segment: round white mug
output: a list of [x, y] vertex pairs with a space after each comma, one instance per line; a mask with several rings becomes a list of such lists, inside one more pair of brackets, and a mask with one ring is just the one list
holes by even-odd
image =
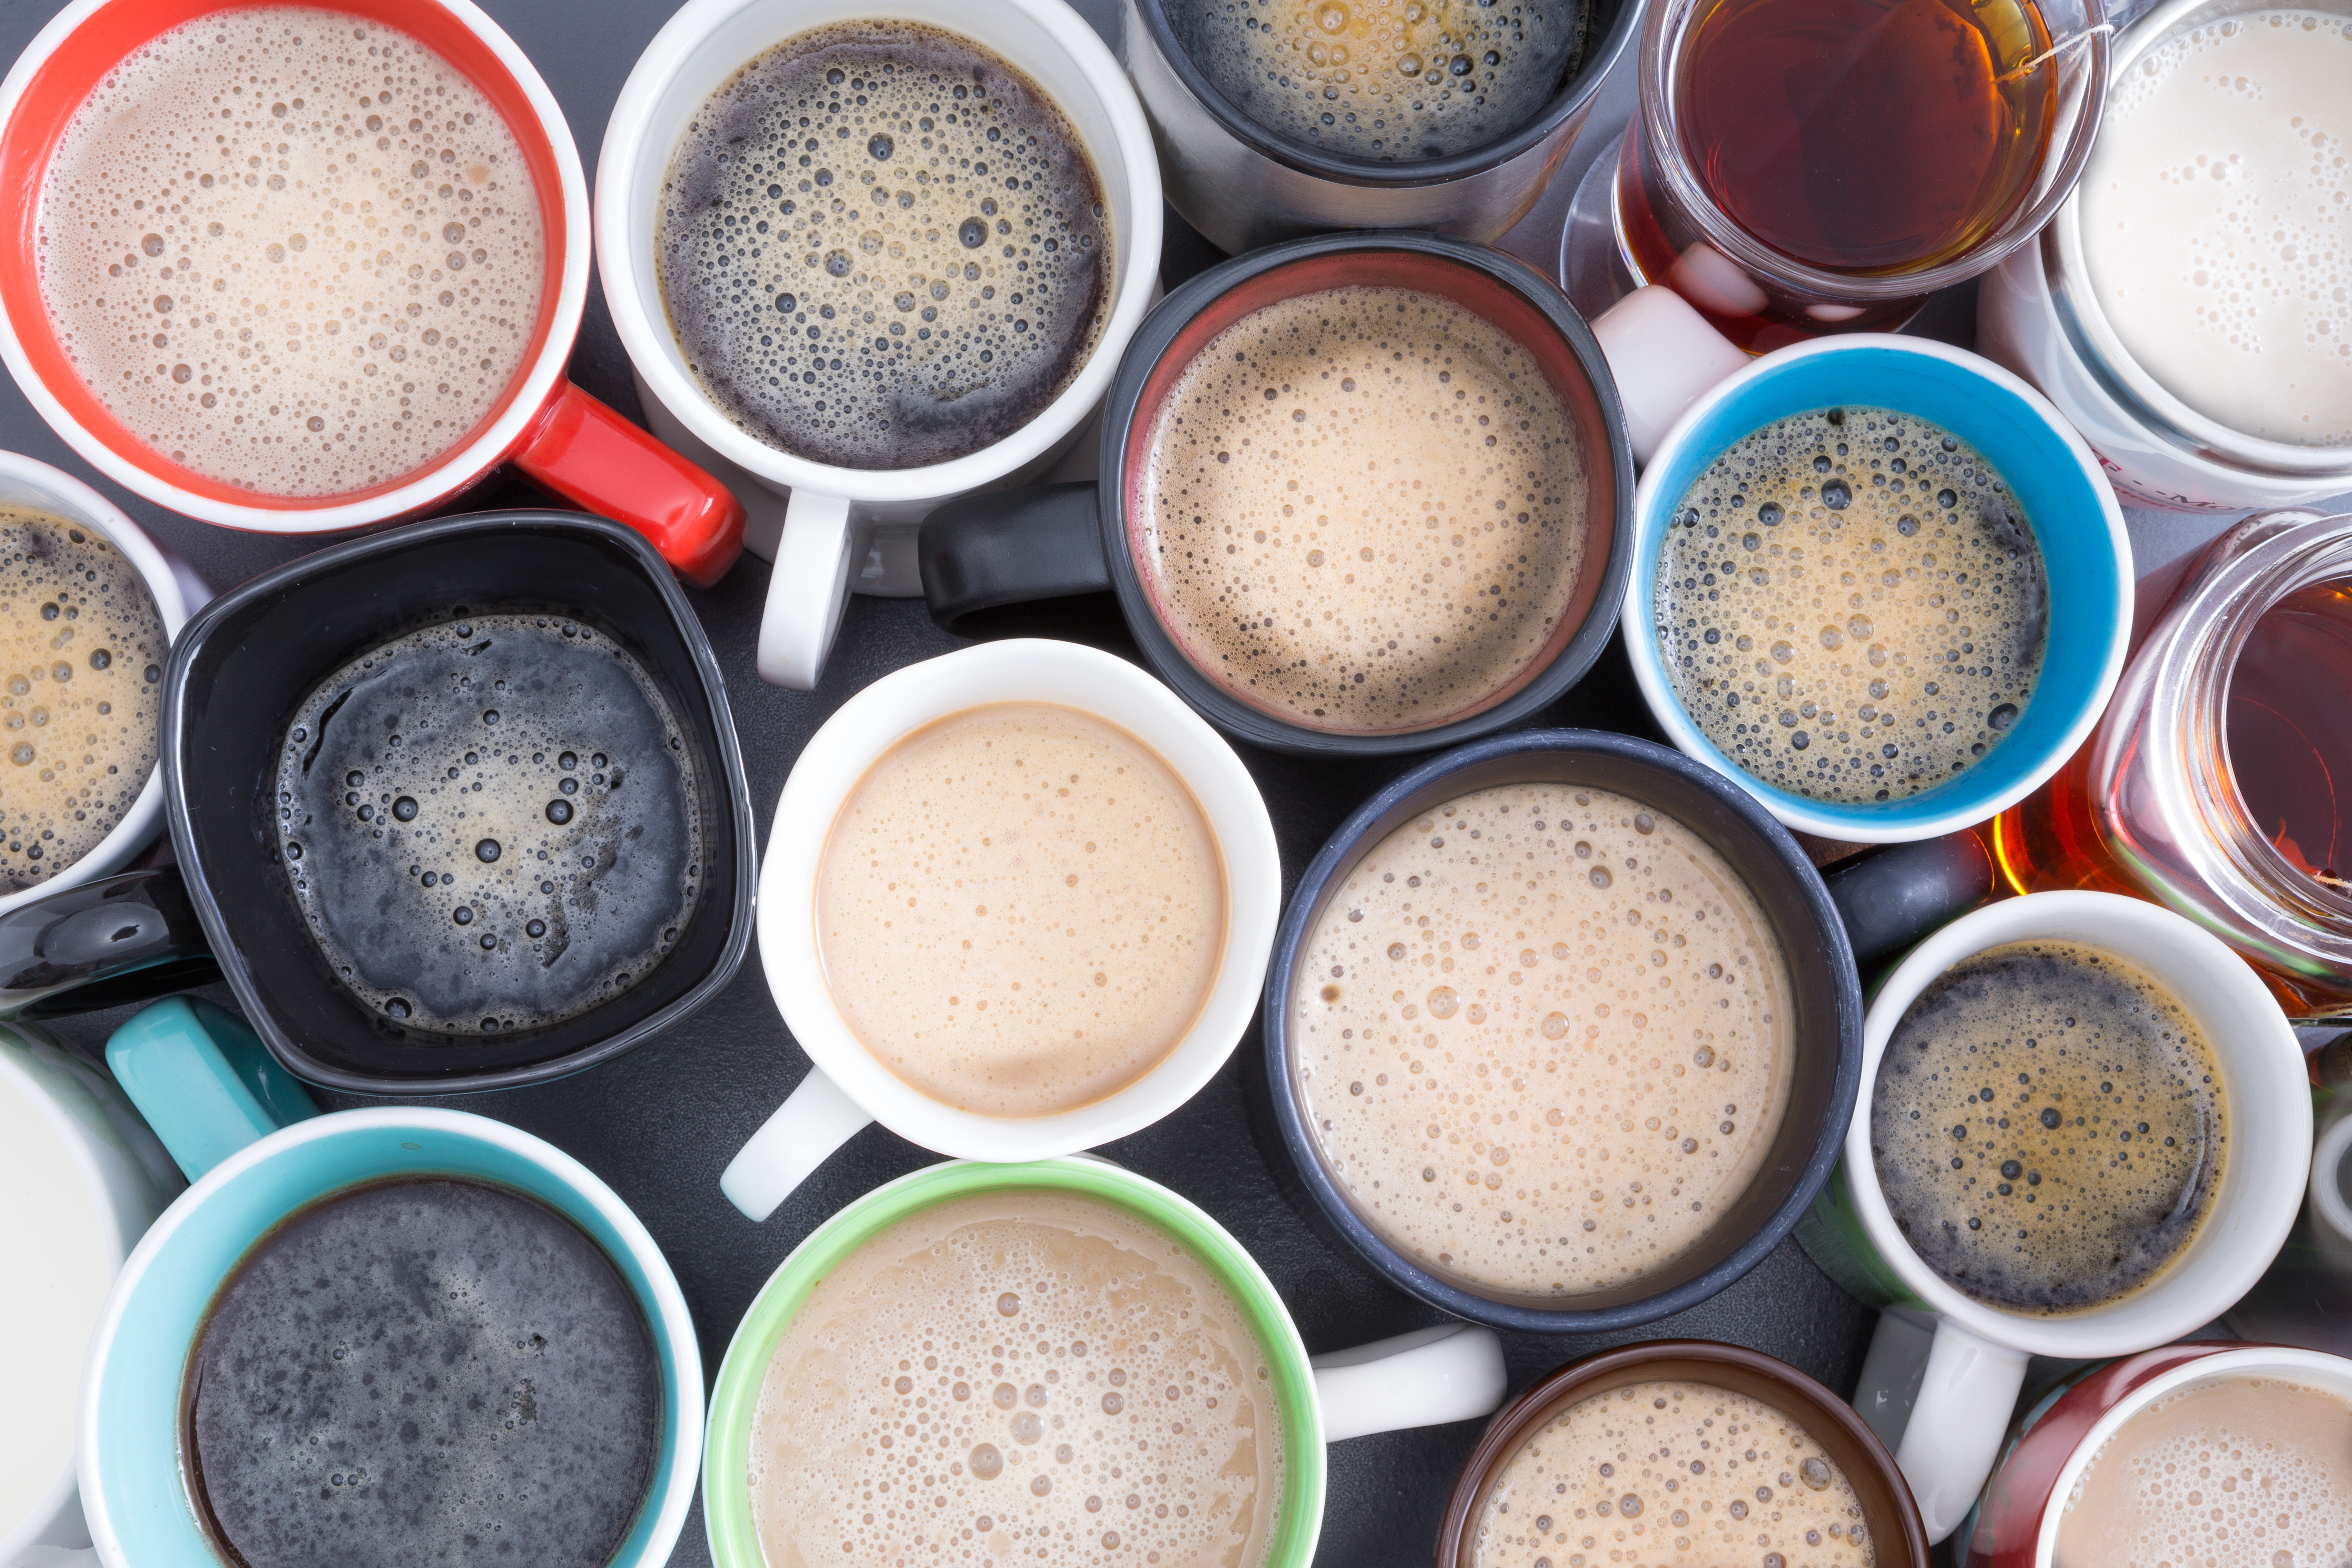
[[[600, 156], [594, 209], [596, 246], [607, 302], [637, 377], [643, 408], [653, 429], [690, 455], [786, 498], [758, 646], [758, 668], [764, 680], [801, 690], [814, 688], [822, 671], [855, 574], [883, 571], [877, 530], [890, 533], [901, 579], [912, 563], [911, 532], [941, 502], [998, 482], [1039, 477], [1068, 448], [1102, 397], [1157, 289], [1162, 220], [1161, 184], [1150, 131], [1125, 72], [1088, 24], [1062, 0], [999, 0], [982, 7], [950, 0], [689, 0], [645, 49], [614, 106]], [[1108, 318], [1091, 353], [1059, 396], [1027, 425], [985, 448], [949, 461], [906, 468], [855, 469], [810, 461], [754, 437], [712, 403], [689, 368], [669, 326], [655, 257], [658, 214], [671, 157], [687, 126], [709, 96], [768, 47], [822, 26], [879, 16], [925, 24], [983, 45], [1029, 76], [1068, 117], [1097, 171], [1108, 213], [1114, 271]], [[897, 592], [919, 592], [919, 584], [899, 581]]]
[[[761, 874], [758, 938], [762, 968], [786, 1025], [815, 1067], [727, 1166], [721, 1190], [747, 1216], [763, 1221], [813, 1170], [857, 1131], [877, 1121], [908, 1141], [950, 1156], [1000, 1163], [1076, 1153], [1136, 1131], [1181, 1107], [1222, 1067], [1255, 1017], [1281, 903], [1278, 848], [1260, 791], [1229, 744], [1168, 688], [1124, 659], [1072, 643], [1016, 638], [974, 646], [898, 670], [869, 685], [826, 721], [793, 765], [775, 816]], [[1210, 826], [1224, 865], [1227, 918], [1223, 955], [1208, 998], [1184, 1037], [1150, 1070], [1104, 1099], [1052, 1115], [1021, 1118], [988, 1116], [940, 1103], [900, 1079], [859, 1043], [826, 987], [815, 922], [815, 894], [829, 834], [845, 802], [877, 761], [913, 731], [971, 708], [1003, 702], [1050, 703], [1083, 711], [1127, 731], [1156, 753], [1191, 791]]]
[[[1824, 1258], [1822, 1226], [1806, 1232], [1808, 1249], [1844, 1283], [1853, 1273], [1882, 1279], [1899, 1303], [1884, 1314], [1855, 1402], [1871, 1417], [1878, 1387], [1907, 1382], [1901, 1363], [1914, 1358], [1923, 1320], [1932, 1320], [1932, 1343], [1895, 1458], [1916, 1497], [1931, 1542], [1951, 1533], [1974, 1502], [1997, 1457], [2032, 1355], [2078, 1361], [2128, 1355], [2188, 1335], [2221, 1316], [2264, 1273], [2287, 1235], [2304, 1198], [2313, 1136], [2309, 1085], [2302, 1052], [2282, 1011], [2244, 960], [2188, 919], [2147, 901], [2102, 893], [2059, 890], [1997, 901], [1944, 927], [1922, 943], [1884, 981], [1864, 1019], [1864, 1083], [1829, 1205], [1845, 1208], [1869, 1258]], [[2004, 1310], [1963, 1293], [1928, 1266], [1902, 1238], [1878, 1180], [1871, 1147], [1872, 1086], [1889, 1043], [1910, 1004], [1952, 966], [1991, 948], [2032, 939], [2075, 942], [2116, 955], [2159, 979], [2201, 1027], [2222, 1073], [2229, 1152], [2205, 1221], [2180, 1253], [2138, 1288], [2096, 1307], [2052, 1317]]]

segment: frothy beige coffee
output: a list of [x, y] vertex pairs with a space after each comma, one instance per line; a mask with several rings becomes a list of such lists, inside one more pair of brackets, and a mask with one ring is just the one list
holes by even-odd
[[517, 140], [488, 99], [460, 72], [412, 37], [325, 10], [268, 5], [209, 15], [167, 31], [125, 60], [89, 95], [62, 137], [42, 195], [41, 289], [60, 342], [90, 391], [139, 440], [207, 479], [276, 496], [311, 497], [361, 490], [401, 479], [441, 458], [486, 417], [519, 372], [534, 331], [545, 261], [540, 206]]
[[751, 1425], [749, 1479], [753, 1522], [768, 1568], [841, 1563], [985, 1564], [1043, 1560], [1073, 1567], [1256, 1568], [1278, 1522], [1285, 1481], [1283, 1431], [1267, 1357], [1236, 1301], [1206, 1268], [1167, 1235], [1108, 1204], [1066, 1194], [1017, 1191], [952, 1199], [903, 1221], [868, 1241], [814, 1289], [772, 1352]]
[[1796, 1420], [1756, 1398], [1704, 1384], [1660, 1381], [1633, 1384], [1582, 1399], [1543, 1424], [1496, 1472], [1483, 1500], [1474, 1536], [1475, 1568], [1525, 1568], [1529, 1563], [1659, 1568], [1723, 1568], [1729, 1564], [1802, 1564], [1809, 1568], [1871, 1568], [1875, 1555], [1853, 1484]]
[[2136, 1568], [2165, 1564], [2293, 1568], [2340, 1564], [2352, 1556], [2352, 1408], [2341, 1395], [2272, 1378], [2230, 1377], [2200, 1384], [2155, 1402], [2125, 1423], [2101, 1448], [2066, 1498], [2053, 1559], [2053, 1568]]
[[1793, 1070], [1792, 1004], [1786, 963], [1758, 903], [1723, 858], [1682, 824], [1634, 799], [1596, 789], [1528, 783], [1475, 792], [1402, 826], [1369, 853], [1337, 889], [1302, 958], [1295, 1014], [1301, 1096], [1325, 1159], [1364, 1218], [1405, 1254], [1485, 1293], [1539, 1298], [1609, 1289], [1669, 1263], [1699, 1242], [1759, 1172], [1782, 1118]]
[[1040, 702], [977, 706], [915, 731], [877, 762], [840, 810], [825, 847], [816, 899], [819, 949], [833, 1000], [863, 1046], [904, 1081], [939, 1101], [983, 1115], [1051, 1115], [1104, 1099], [1147, 1073], [1184, 1037], [1208, 998], [1223, 957], [1227, 909], [1223, 861], [1212, 828], [1183, 781], [1150, 747], [1114, 725], [1078, 710]]
[[1535, 674], [1552, 651], [1579, 583], [1585, 544], [1586, 479], [1580, 444], [1566, 406], [1528, 353], [1486, 320], [1440, 296], [1400, 289], [1341, 288], [1283, 301], [1248, 314], [1210, 342], [1183, 373], [1153, 424], [1136, 555], [1163, 621], [1194, 664], [1246, 702], [1308, 729], [1390, 733], [1427, 728], [1490, 707]]

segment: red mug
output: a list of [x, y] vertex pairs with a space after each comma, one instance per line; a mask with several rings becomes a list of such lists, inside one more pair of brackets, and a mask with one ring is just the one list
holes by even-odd
[[219, 0], [76, 0], [42, 29], [0, 84], [0, 355], [34, 407], [79, 455], [114, 481], [167, 508], [215, 524], [276, 533], [326, 533], [379, 525], [441, 508], [506, 462], [569, 503], [635, 527], [684, 578], [706, 587], [722, 576], [741, 551], [745, 511], [718, 480], [569, 382], [565, 372], [585, 300], [592, 249], [587, 190], [573, 139], [551, 92], [515, 43], [469, 0], [325, 0], [328, 10], [403, 34], [437, 55], [484, 95], [515, 134], [539, 206], [545, 255], [530, 340], [509, 384], [471, 429], [421, 468], [365, 489], [321, 496], [278, 496], [212, 479], [144, 443], [85, 384], [64, 348], [41, 291], [40, 247], [46, 175], [77, 110], [114, 69], [159, 36], [198, 17], [243, 6]]

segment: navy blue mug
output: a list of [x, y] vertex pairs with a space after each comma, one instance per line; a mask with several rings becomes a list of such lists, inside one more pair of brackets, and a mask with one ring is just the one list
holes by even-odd
[[[1791, 1231], [1835, 1165], [1859, 1089], [1864, 1006], [1848, 936], [1822, 879], [1790, 836], [1754, 797], [1715, 770], [1669, 749], [1620, 733], [1532, 729], [1487, 737], [1433, 757], [1398, 777], [1354, 813], [1308, 866], [1279, 926], [1263, 1011], [1269, 1110], [1315, 1216], [1394, 1286], [1455, 1316], [1513, 1331], [1585, 1334], [1627, 1330], [1695, 1306], [1739, 1279]], [[1525, 929], [1443, 933], [1398, 903], [1439, 893], [1350, 879], [1384, 842], [1412, 826], [1418, 848], [1456, 835], [1454, 865], [1518, 897], [1505, 866], [1556, 856], [1549, 882], [1527, 866], [1525, 891], [1553, 912], [1511, 917]], [[1542, 1265], [1562, 1281], [1507, 1281], [1440, 1250], [1424, 1216], [1475, 1202], [1496, 1211], [1520, 1258], [1581, 1257], [1603, 1220], [1619, 1235], [1684, 1236], [1671, 1249], [1605, 1280], [1569, 1278], [1598, 1265]], [[1582, 1179], [1543, 1185], [1541, 1140], [1592, 1148], [1602, 1112], [1610, 1139], [1654, 1176], [1633, 1184], [1621, 1162], [1606, 1195]], [[1318, 1133], [1338, 1116], [1370, 1116], [1383, 1093], [1429, 1152], [1400, 1152], [1358, 1131], [1357, 1171]], [[1724, 959], [1780, 963], [1779, 981], [1738, 993], [1769, 1044], [1731, 1025], [1670, 1039], [1732, 1005], [1700, 988], [1727, 980]], [[1624, 964], [1603, 980], [1561, 933], [1605, 918], [1642, 926]], [[1387, 1039], [1310, 1047], [1307, 1034], [1351, 986], [1361, 1023], [1378, 1007]], [[1737, 1054], [1752, 1089], [1769, 1060], [1779, 1121], [1748, 1091], [1731, 1118], [1686, 1073], [1728, 1072]], [[1477, 792], [1524, 784], [1550, 786], [1521, 819], [1444, 816], [1448, 805]], [[1649, 1109], [1680, 1106], [1690, 1126], [1637, 1125], [1604, 1085], [1668, 1085]], [[1314, 940], [1347, 893], [1360, 961], [1323, 969]], [[1352, 1083], [1310, 1083], [1317, 1050], [1359, 1051]], [[1570, 818], [1617, 810], [1635, 837], [1617, 846]], [[1685, 1184], [1715, 1197], [1695, 1222], [1684, 1217]], [[1734, 890], [1711, 906], [1690, 893], [1695, 877]], [[1488, 842], [1473, 851], [1463, 837], [1482, 820]], [[1623, 796], [1632, 809], [1583, 796], [1579, 790]], [[1716, 937], [1727, 921], [1748, 933], [1736, 943]]]

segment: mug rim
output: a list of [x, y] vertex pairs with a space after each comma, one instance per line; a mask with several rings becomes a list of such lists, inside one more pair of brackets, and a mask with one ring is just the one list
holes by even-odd
[[[1070, 642], [1018, 638], [977, 644], [900, 668], [868, 684], [828, 717], [793, 762], [772, 819], [761, 879], [758, 933], [762, 970], [778, 1011], [802, 1050], [861, 1110], [908, 1141], [950, 1156], [1003, 1162], [1071, 1153], [1138, 1131], [1172, 1113], [1220, 1071], [1248, 1030], [1281, 908], [1279, 851], [1261, 792], [1225, 740], [1150, 675], [1113, 655]], [[826, 988], [814, 912], [823, 856], [842, 807], [879, 762], [911, 733], [954, 714], [998, 702], [1038, 702], [1070, 708], [1127, 733], [1160, 759], [1191, 793], [1218, 845], [1225, 882], [1224, 948], [1210, 993], [1184, 1033], [1156, 1063], [1104, 1097], [1046, 1116], [992, 1116], [946, 1104], [902, 1079], [860, 1043]], [[1108, 698], [1079, 700], [1060, 689], [1083, 683], [1109, 686], [1129, 708], [1118, 711]], [[1138, 728], [1139, 712], [1152, 731], [1181, 740], [1184, 753]]]
[[[94, 1551], [109, 1565], [128, 1565], [99, 1464], [97, 1438], [108, 1362], [137, 1290], [159, 1255], [210, 1195], [257, 1167], [310, 1143], [382, 1130], [414, 1128], [480, 1143], [528, 1161], [548, 1173], [620, 1237], [649, 1289], [629, 1291], [646, 1316], [663, 1378], [666, 1396], [678, 1404], [677, 1436], [667, 1483], [657, 1492], [651, 1476], [636, 1518], [654, 1521], [641, 1563], [658, 1563], [670, 1553], [694, 1497], [697, 1469], [689, 1456], [706, 1411], [701, 1359], [691, 1316], [672, 1268], [641, 1220], [608, 1184], [573, 1156], [520, 1128], [471, 1112], [425, 1106], [376, 1106], [329, 1112], [278, 1128], [234, 1152], [179, 1194], [148, 1228], [120, 1269], [89, 1343], [79, 1404], [76, 1475]], [[237, 1256], [205, 1289], [208, 1303], [270, 1229], [265, 1226], [243, 1243]], [[307, 1195], [278, 1218], [367, 1182], [366, 1178]], [[187, 1501], [184, 1468], [175, 1464], [183, 1502]], [[588, 1234], [578, 1219], [558, 1208], [570, 1224]], [[459, 1179], [502, 1184], [461, 1173]], [[193, 1340], [179, 1357], [184, 1369]], [[191, 1523], [210, 1547], [209, 1533]]]
[[[1233, 258], [1189, 279], [1157, 305], [1129, 344], [1104, 404], [1097, 503], [1104, 561], [1130, 634], [1156, 674], [1219, 729], [1246, 742], [1295, 755], [1339, 758], [1439, 751], [1534, 719], [1583, 679], [1614, 635], [1634, 561], [1632, 542], [1638, 509], [1630, 437], [1613, 375], [1591, 330], [1555, 284], [1517, 258], [1491, 247], [1417, 230], [1346, 230], [1275, 244]], [[1266, 272], [1328, 255], [1385, 252], [1433, 258], [1471, 269], [1514, 292], [1559, 333], [1584, 375], [1607, 435], [1612, 496], [1611, 537], [1596, 589], [1581, 623], [1545, 666], [1500, 700], [1483, 709], [1426, 729], [1378, 733], [1310, 729], [1251, 706], [1206, 675], [1188, 657], [1160, 618], [1132, 559], [1127, 510], [1129, 435], [1154, 374], [1190, 323], [1219, 298]]]
[[[2265, 1184], [2253, 1169], [2242, 1175], [2258, 1222], [2263, 1203], [2272, 1209], [2267, 1224], [2245, 1223], [2226, 1240], [2217, 1227], [2211, 1247], [2229, 1246], [2236, 1256], [2208, 1256], [2199, 1268], [2183, 1268], [2204, 1232], [2122, 1297], [2063, 1315], [2041, 1316], [1998, 1308], [1968, 1296], [1929, 1268], [1900, 1237], [1876, 1173], [1870, 1136], [1871, 1103], [1880, 1067], [1895, 1030], [1913, 1002], [1950, 968], [1998, 945], [2040, 939], [2103, 946], [2102, 933], [2137, 927], [2136, 934], [2173, 944], [2180, 963], [2192, 964], [2225, 994], [2249, 1076], [2271, 1070], [2264, 1057], [2276, 1058], [2276, 1070], [2296, 1091], [2283, 1097], [2288, 1126], [2263, 1130], [2259, 1141], [2241, 1123], [2232, 1162], [2259, 1161], [2262, 1150], [2294, 1151], [2307, 1167], [2312, 1116], [2301, 1049], [2276, 1003], [2245, 961], [2195, 922], [2158, 904], [2116, 894], [2072, 889], [2030, 893], [1999, 900], [1948, 922], [1913, 949], [1882, 982], [1867, 1010], [1863, 1040], [1863, 1086], [1842, 1143], [1847, 1191], [1868, 1245], [1926, 1310], [1994, 1345], [2029, 1354], [2076, 1359], [2128, 1354], [2188, 1335], [2227, 1311], [2269, 1265], [2294, 1223], [2305, 1196], [2307, 1177]], [[2162, 1317], [2119, 1345], [2110, 1321], [2115, 1308], [2160, 1298], [2171, 1300]], [[2209, 1021], [2220, 1008], [2192, 1009], [2200, 1026], [2218, 1036]], [[2138, 957], [2121, 955], [2139, 968], [2150, 967]]]
[[[1653, 715], [1678, 750], [1723, 773], [1794, 831], [1849, 843], [1905, 843], [1947, 835], [1997, 815], [2037, 790], [2079, 750], [2095, 727], [2122, 675], [2130, 644], [2135, 582], [2131, 544], [2119, 504], [2099, 460], [2075, 429], [2041, 393], [2006, 368], [1973, 353], [1933, 340], [1889, 333], [1851, 333], [1792, 344], [1752, 359], [1695, 399], [1668, 428], [1642, 473], [1629, 529], [1634, 537], [1620, 618], [1633, 674]], [[1690, 718], [1665, 671], [1648, 593], [1652, 592], [1668, 513], [1680, 497], [1664, 494], [1664, 478], [1685, 449], [1697, 445], [1718, 407], [1754, 383], [1814, 357], [1875, 352], [1932, 361], [1975, 377], [2014, 400], [2065, 447], [2099, 510], [2116, 570], [2108, 637], [2091, 700], [2081, 705], [2062, 733], [2046, 743], [2042, 758], [2000, 790], [1969, 794], [1964, 788], [1974, 769], [1903, 802], [1844, 804], [1820, 801], [1768, 784], [1725, 756]], [[1961, 789], [1938, 809], [1910, 810], [1932, 793]], [[1718, 454], [1751, 431], [1711, 443]]]
[[1203, 1209], [1179, 1193], [1100, 1156], [1076, 1153], [1003, 1164], [956, 1159], [920, 1168], [865, 1193], [828, 1215], [780, 1262], [759, 1289], [731, 1334], [710, 1394], [701, 1475], [706, 1539], [719, 1568], [760, 1568], [763, 1559], [751, 1523], [747, 1472], [751, 1422], [769, 1363], [782, 1334], [820, 1280], [806, 1276], [832, 1268], [887, 1227], [939, 1204], [978, 1191], [1037, 1189], [1073, 1194], [1109, 1204], [1175, 1240], [1234, 1294], [1268, 1361], [1284, 1431], [1282, 1514], [1260, 1568], [1309, 1563], [1320, 1536], [1327, 1468], [1324, 1428], [1308, 1356], [1286, 1304], [1252, 1254]]
[[[948, 499], [1023, 469], [1082, 425], [1101, 399], [1157, 288], [1163, 225], [1161, 181], [1148, 124], [1128, 76], [1089, 24], [1059, 0], [997, 0], [1045, 32], [1087, 79], [1113, 130], [1114, 146], [1095, 150], [1068, 111], [1047, 93], [1099, 164], [1115, 156], [1131, 191], [1131, 233], [1113, 235], [1120, 272], [1100, 334], [1076, 374], [1046, 408], [991, 446], [950, 460], [911, 468], [853, 468], [818, 463], [755, 438], [723, 416], [692, 376], [681, 371], [674, 333], [639, 308], [646, 282], [659, 289], [653, 234], [632, 209], [629, 194], [644, 167], [669, 158], [675, 149], [650, 146], [651, 122], [670, 100], [679, 72], [709, 36], [732, 17], [755, 8], [789, 9], [788, 0], [687, 0], [637, 58], [607, 119], [591, 218], [604, 298], [630, 363], [663, 407], [719, 456], [765, 482], [877, 507]], [[976, 26], [961, 24], [951, 30], [1002, 58], [1003, 54]], [[867, 17], [890, 20], [901, 0], [879, 0]], [[769, 48], [827, 24], [788, 26]]]
[[[556, 99], [526, 54], [473, 0], [409, 0], [438, 7], [476, 36], [508, 71], [536, 114], [536, 126], [508, 125], [520, 144], [543, 136], [557, 168], [560, 190], [540, 194], [543, 245], [561, 253], [547, 264], [559, 279], [545, 332], [510, 383], [499, 415], [469, 440], [440, 456], [390, 489], [352, 500], [310, 506], [304, 498], [226, 501], [194, 491], [122, 456], [78, 420], [36, 372], [13, 320], [0, 307], [0, 361], [47, 425], [105, 477], [159, 506], [206, 522], [267, 534], [300, 535], [355, 529], [410, 515], [451, 500], [499, 465], [539, 419], [562, 383], [584, 308], [591, 254], [586, 229], [587, 188], [574, 140]], [[0, 136], [5, 136], [27, 89], [59, 46], [100, 11], [142, 0], [74, 0], [42, 27], [0, 83]], [[338, 0], [301, 0], [340, 14]], [[219, 0], [217, 10], [236, 9], [245, 0]]]

